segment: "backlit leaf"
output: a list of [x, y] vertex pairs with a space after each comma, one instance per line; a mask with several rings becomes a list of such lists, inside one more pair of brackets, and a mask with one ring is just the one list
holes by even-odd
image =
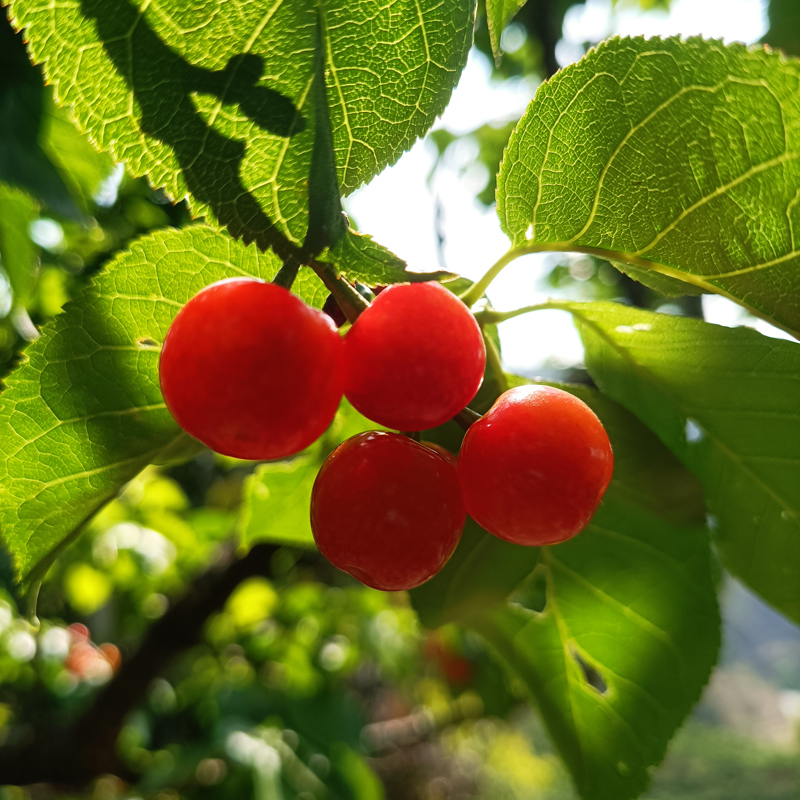
[[[458, 619], [483, 635], [515, 677], [522, 681], [538, 705], [551, 736], [568, 767], [583, 800], [630, 800], [640, 795], [648, 783], [650, 768], [662, 760], [668, 742], [698, 699], [716, 661], [721, 634], [708, 534], [703, 524], [703, 504], [699, 484], [647, 428], [614, 402], [587, 387], [566, 386], [595, 409], [609, 433], [615, 456], [615, 474], [601, 506], [587, 529], [566, 543], [539, 549], [514, 547], [485, 534], [482, 542], [473, 536], [466, 543], [472, 550], [456, 556], [439, 576], [411, 594], [416, 605], [439, 620]], [[508, 575], [507, 595], [518, 581], [520, 561], [535, 569], [531, 579], [544, 581], [544, 608], [536, 602], [525, 607], [532, 595], [528, 583], [519, 587], [509, 603], [501, 602], [499, 575]], [[483, 603], [470, 601], [470, 589]]]
[[[186, 439], [166, 409], [160, 392], [157, 370], [160, 347], [171, 321], [185, 302], [202, 288], [220, 279], [242, 275], [270, 279], [281, 264], [273, 253], [263, 254], [203, 225], [180, 230], [166, 230], [137, 241], [130, 250], [120, 255], [43, 330], [40, 338], [28, 347], [23, 364], [11, 374], [0, 399], [0, 530], [19, 579], [25, 588], [43, 574], [53, 557], [79, 530], [82, 523], [152, 460], [167, 459]], [[302, 272], [294, 291], [320, 307], [327, 293], [313, 275]]]
[[716, 546], [725, 566], [778, 609], [800, 623], [800, 345], [767, 337], [747, 328], [729, 329], [692, 319], [652, 313], [612, 303], [564, 303], [574, 315], [586, 348], [586, 366], [602, 390], [626, 406], [651, 428], [699, 478], [704, 487], [709, 511], [714, 515]]
[[[42, 64], [61, 104], [70, 105], [79, 124], [102, 150], [125, 162], [133, 175], [145, 175], [175, 199], [188, 195], [197, 214], [211, 212], [236, 235], [265, 247], [288, 240], [301, 244], [306, 233], [312, 151], [321, 113], [330, 123], [339, 184], [346, 194], [392, 163], [424, 133], [443, 110], [463, 68], [472, 38], [474, 7], [472, 0], [395, 0], [377, 5], [369, 0], [226, 1], [204, 4], [167, 0], [152, 3], [129, 0], [13, 0], [11, 18], [26, 31], [32, 57]], [[328, 110], [315, 106], [312, 87], [318, 55], [325, 58]], [[317, 45], [318, 12], [322, 34], [320, 55]]]
[[504, 230], [521, 251], [583, 251], [669, 278], [673, 294], [677, 283], [732, 298], [752, 312], [796, 335], [800, 334], [800, 118], [800, 62], [775, 53], [698, 39], [636, 39], [610, 39], [542, 86], [509, 141], [498, 179], [498, 213]]

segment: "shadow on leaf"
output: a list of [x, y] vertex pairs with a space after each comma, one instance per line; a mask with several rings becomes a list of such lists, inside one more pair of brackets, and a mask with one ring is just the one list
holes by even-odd
[[141, 131], [170, 147], [178, 160], [187, 188], [196, 200], [212, 209], [215, 216], [236, 237], [248, 243], [255, 241], [262, 250], [272, 247], [284, 258], [290, 250], [289, 244], [243, 183], [240, 172], [246, 149], [246, 143], [229, 139], [202, 119], [190, 96], [195, 93], [213, 95], [226, 103], [235, 103], [260, 128], [276, 136], [291, 137], [305, 130], [306, 122], [292, 101], [279, 92], [257, 84], [262, 75], [263, 61], [256, 55], [244, 53], [232, 57], [222, 70], [212, 71], [190, 64], [166, 45], [149, 26], [144, 16], [128, 0], [81, 0], [82, 13], [94, 21], [106, 53], [134, 95], [138, 107]]

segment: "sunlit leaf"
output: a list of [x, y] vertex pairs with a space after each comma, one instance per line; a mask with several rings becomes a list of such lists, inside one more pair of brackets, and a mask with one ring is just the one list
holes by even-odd
[[[422, 135], [444, 109], [464, 65], [472, 38], [474, 5], [470, 0], [396, 0], [383, 4], [342, 0], [279, 2], [231, 0], [211, 6], [172, 0], [155, 4], [118, 0], [67, 0], [54, 5], [44, 0], [13, 0], [11, 18], [26, 31], [32, 57], [42, 64], [61, 104], [70, 105], [80, 126], [90, 134], [97, 146], [127, 164], [133, 175], [145, 175], [175, 199], [188, 195], [197, 214], [211, 212], [238, 237], [276, 247], [285, 237], [300, 244], [307, 230], [311, 161], [318, 129], [330, 123], [339, 185], [349, 193], [394, 161]], [[314, 101], [313, 80], [318, 59], [323, 57], [327, 80], [327, 109]]]
[[42, 147], [49, 158], [59, 169], [65, 180], [74, 187], [76, 194], [83, 199], [84, 203], [95, 198], [104, 181], [110, 176], [114, 168], [113, 159], [106, 153], [100, 153], [91, 144], [87, 138], [76, 129], [68, 112], [64, 109], [58, 107], [48, 98], [42, 122]]
[[456, 277], [451, 273], [442, 271], [428, 272], [413, 272], [408, 270], [406, 262], [375, 241], [371, 236], [347, 229], [335, 246], [323, 256], [322, 260], [333, 264], [348, 277], [356, 278], [361, 282], [369, 286], [387, 285], [392, 283], [436, 280], [440, 281]]
[[[568, 767], [583, 800], [633, 800], [648, 784], [650, 768], [662, 761], [668, 742], [698, 699], [715, 663], [721, 635], [708, 533], [703, 524], [702, 494], [696, 481], [646, 427], [614, 402], [585, 387], [567, 387], [592, 406], [607, 428], [614, 449], [615, 469], [613, 481], [589, 527], [569, 542], [536, 550], [517, 547], [517, 562], [525, 561], [545, 583], [544, 606], [524, 606], [531, 594], [526, 583], [515, 592], [510, 603], [499, 602], [499, 573], [508, 575], [507, 594], [519, 580], [519, 566], [511, 558], [511, 547], [486, 534], [483, 544], [472, 538], [469, 551], [411, 597], [441, 618], [459, 619], [482, 634], [514, 675], [522, 681], [538, 705], [553, 740]], [[484, 605], [469, 601], [468, 585]], [[436, 585], [442, 610], [436, 610]]]
[[492, 50], [496, 60], [501, 56], [500, 41], [502, 33], [506, 26], [528, 0], [486, 0], [486, 12]]
[[715, 536], [717, 549], [725, 566], [775, 607], [800, 622], [800, 344], [773, 339], [746, 328], [730, 329], [696, 320], [654, 313], [610, 303], [563, 304], [573, 313], [586, 348], [586, 366], [602, 390], [629, 408], [660, 437], [702, 481], [709, 510], [716, 517]]
[[[167, 460], [186, 438], [172, 419], [162, 400], [157, 373], [160, 345], [173, 318], [184, 303], [200, 289], [220, 279], [242, 275], [270, 279], [281, 264], [274, 254], [263, 254], [203, 225], [180, 230], [167, 230], [142, 239], [120, 255], [42, 331], [42, 336], [27, 349], [22, 365], [12, 373], [0, 398], [0, 529], [20, 581], [26, 586], [40, 577], [59, 550], [80, 530], [80, 525], [146, 465], [159, 458]], [[302, 274], [294, 289], [312, 304], [321, 305], [327, 293], [312, 274]]]
[[333, 423], [324, 436], [302, 454], [290, 461], [266, 463], [260, 466], [246, 479], [239, 528], [242, 543], [246, 548], [259, 541], [313, 548], [314, 542], [310, 524], [310, 510], [311, 494], [316, 477], [326, 457], [339, 443], [363, 431], [383, 428], [369, 421], [344, 400]]
[[510, 140], [499, 174], [497, 200], [501, 224], [515, 246], [524, 250], [585, 251], [640, 270], [649, 270], [670, 280], [672, 294], [680, 281], [691, 291], [717, 292], [790, 332], [800, 335], [800, 251], [797, 239], [800, 222], [800, 106], [797, 102], [800, 62], [769, 52], [709, 40], [611, 39], [540, 88]]

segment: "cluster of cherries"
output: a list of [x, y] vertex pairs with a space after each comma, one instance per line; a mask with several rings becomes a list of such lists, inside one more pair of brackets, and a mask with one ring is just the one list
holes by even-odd
[[369, 586], [388, 591], [412, 589], [435, 575], [455, 551], [468, 513], [487, 531], [507, 541], [525, 545], [553, 544], [571, 538], [589, 523], [611, 479], [614, 458], [602, 423], [585, 403], [569, 393], [547, 386], [521, 386], [505, 392], [487, 413], [468, 427], [458, 457], [438, 445], [418, 441], [410, 434], [440, 426], [463, 411], [482, 384], [486, 355], [482, 332], [470, 310], [453, 294], [436, 282], [393, 285], [380, 292], [342, 337], [332, 319], [278, 284], [239, 278], [221, 281], [200, 291], [179, 311], [164, 341], [159, 366], [161, 387], [168, 408], [184, 430], [219, 453], [245, 459], [272, 460], [293, 456], [316, 440], [331, 424], [343, 394], [368, 419], [399, 432], [370, 431], [351, 437], [336, 448], [321, 467], [311, 495], [311, 524], [318, 549], [335, 565]]

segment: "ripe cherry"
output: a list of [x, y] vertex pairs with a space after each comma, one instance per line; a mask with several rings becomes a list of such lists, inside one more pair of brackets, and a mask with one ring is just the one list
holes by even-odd
[[563, 541], [575, 535], [589, 523], [611, 479], [613, 468], [613, 456], [609, 439], [601, 422], [586, 404], [572, 394], [548, 386], [521, 386], [505, 392], [482, 418], [471, 425], [464, 438], [458, 460], [458, 469], [468, 513], [485, 529], [500, 538], [523, 545], [545, 545]]
[[387, 591], [409, 590], [425, 582], [442, 568], [457, 546], [465, 521], [465, 510], [453, 457], [446, 457], [437, 449], [420, 444], [403, 435], [387, 432], [372, 431], [355, 435], [337, 447], [324, 463], [316, 479], [311, 498], [311, 524], [316, 544], [324, 556], [336, 566], [370, 587]]
[[437, 282], [413, 283], [387, 287], [358, 318], [345, 338], [346, 385], [345, 394], [356, 409], [369, 419], [396, 430], [413, 431], [425, 430], [443, 424], [468, 404], [481, 385], [485, 363], [485, 349], [480, 328], [467, 308], [459, 299]]
[[280, 286], [253, 279], [235, 279], [221, 281], [200, 291], [179, 311], [166, 336], [160, 358], [159, 371], [162, 391], [169, 410], [182, 428], [218, 453], [245, 459], [278, 459], [293, 455], [315, 441], [331, 423], [343, 394], [343, 344], [335, 326], [327, 315], [306, 305], [300, 298]]

